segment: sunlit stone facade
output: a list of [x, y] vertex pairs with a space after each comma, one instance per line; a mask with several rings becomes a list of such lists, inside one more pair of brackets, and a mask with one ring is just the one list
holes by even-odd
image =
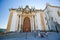
[[19, 8], [21, 7], [14, 9], [13, 8], [9, 10], [10, 12], [9, 20], [8, 23], [6, 32], [12, 32], [10, 31], [14, 32], [18, 31], [18, 32], [22, 31], [23, 32], [29, 32], [37, 30], [45, 31], [56, 30], [60, 31], [59, 27], [60, 29], [60, 15], [59, 17], [60, 13], [60, 7], [54, 6], [49, 5], [47, 4], [45, 9], [43, 10], [39, 10], [34, 8], [30, 9], [32, 8], [29, 8], [28, 4], [25, 8]]

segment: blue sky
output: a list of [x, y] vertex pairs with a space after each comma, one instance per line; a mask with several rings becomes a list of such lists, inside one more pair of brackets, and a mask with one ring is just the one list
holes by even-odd
[[10, 15], [9, 10], [11, 8], [18, 8], [20, 6], [24, 8], [27, 4], [28, 5], [31, 7], [35, 7], [37, 9], [44, 9], [46, 5], [46, 3], [50, 3], [48, 4], [55, 6], [60, 6], [60, 0], [0, 0], [0, 28], [2, 28], [6, 29], [9, 17], [9, 13]]

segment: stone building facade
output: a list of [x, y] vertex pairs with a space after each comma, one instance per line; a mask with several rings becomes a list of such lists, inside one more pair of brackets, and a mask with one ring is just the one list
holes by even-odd
[[12, 32], [10, 31], [14, 32], [18, 31], [19, 33], [21, 31], [26, 32], [30, 32], [36, 30], [48, 31], [51, 30], [56, 30], [60, 31], [59, 27], [60, 29], [60, 7], [56, 6], [52, 6], [47, 4], [45, 9], [43, 10], [41, 10], [33, 8], [31, 8], [33, 9], [29, 8], [28, 4], [25, 8], [19, 8], [21, 7], [14, 9], [13, 8], [9, 10], [10, 12], [10, 14], [7, 26], [6, 32]]

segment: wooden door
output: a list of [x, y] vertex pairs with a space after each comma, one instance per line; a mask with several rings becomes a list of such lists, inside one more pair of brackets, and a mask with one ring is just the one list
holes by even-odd
[[30, 19], [27, 17], [24, 18], [23, 27], [23, 32], [30, 32], [31, 30], [30, 23]]

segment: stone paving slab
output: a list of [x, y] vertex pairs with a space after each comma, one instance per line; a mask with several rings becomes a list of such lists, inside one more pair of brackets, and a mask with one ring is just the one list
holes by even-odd
[[60, 40], [60, 33], [52, 32], [48, 32], [47, 34], [48, 36], [45, 35], [45, 33], [42, 33], [44, 37], [39, 37], [38, 34], [30, 32], [28, 33], [11, 33], [10, 35], [10, 32], [7, 36], [7, 34], [3, 36], [0, 35], [0, 40]]

